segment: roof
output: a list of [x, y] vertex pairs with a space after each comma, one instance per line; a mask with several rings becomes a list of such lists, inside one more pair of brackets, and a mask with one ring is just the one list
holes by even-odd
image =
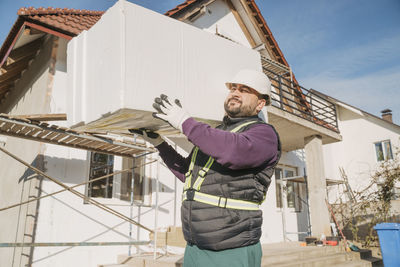
[[166, 12], [164, 15], [168, 16], [172, 16], [179, 11], [180, 11], [186, 8], [192, 4], [196, 2], [200, 2], [197, 0], [186, 0], [184, 3], [180, 4], [174, 8]]
[[91, 28], [101, 17], [104, 12], [102, 11], [92, 11], [88, 10], [52, 8], [53, 7], [45, 8], [36, 8], [30, 7], [28, 8], [22, 8], [18, 10], [18, 15], [23, 16], [26, 20], [30, 20], [34, 21], [39, 22], [47, 26], [56, 28], [61, 31], [63, 31], [73, 36], [80, 34], [83, 30], [87, 30]]
[[390, 122], [380, 117], [363, 110], [354, 106], [344, 102], [331, 96], [329, 96], [319, 91], [314, 89], [309, 89], [310, 92], [321, 96], [328, 100], [337, 104], [342, 104], [341, 106], [346, 108], [354, 112], [357, 111], [361, 112], [362, 113], [355, 112], [361, 115], [362, 114], [367, 114], [367, 115], [375, 118], [385, 123], [386, 124], [393, 126], [400, 129], [400, 125], [395, 124], [394, 122]]
[[[274, 56], [278, 62], [285, 65], [289, 67], [289, 65], [285, 58], [276, 41], [272, 33], [260, 11], [254, 0], [247, 0], [242, 2], [242, 3], [246, 4], [251, 11], [251, 13], [254, 18], [267, 41], [267, 45], [271, 48], [271, 50], [274, 54]], [[186, 0], [185, 2], [166, 12], [165, 15], [175, 18], [183, 13], [187, 11], [195, 5], [201, 4], [205, 0]]]
[[79, 35], [84, 30], [90, 29], [101, 17], [104, 12], [102, 11], [94, 11], [62, 8], [41, 8], [25, 7], [19, 9], [17, 13], [19, 18], [17, 19], [5, 40], [0, 50], [0, 66], [2, 65], [4, 58], [15, 40], [21, 28], [24, 24], [24, 22], [31, 22], [38, 26], [46, 27], [60, 33], [73, 37]]
[[36, 8], [30, 7], [28, 8], [20, 8], [17, 13], [18, 17], [5, 40], [0, 50], [0, 103], [4, 100], [10, 91], [14, 86], [15, 81], [19, 79], [23, 71], [28, 68], [31, 61], [35, 56], [43, 43], [43, 37], [46, 33], [61, 37], [69, 40], [75, 36], [79, 35], [82, 31], [90, 29], [101, 17], [104, 11], [95, 11], [72, 9], [50, 8]]

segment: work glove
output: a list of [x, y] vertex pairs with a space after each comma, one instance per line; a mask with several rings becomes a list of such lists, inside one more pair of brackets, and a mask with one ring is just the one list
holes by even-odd
[[169, 123], [173, 127], [177, 129], [182, 132], [182, 125], [185, 120], [189, 118], [189, 114], [182, 107], [182, 106], [177, 98], [173, 103], [170, 103], [167, 96], [161, 93], [160, 97], [155, 98], [155, 102], [153, 103], [153, 107], [158, 111], [152, 115], [155, 117], [161, 119]]
[[165, 141], [160, 137], [160, 135], [159, 134], [147, 129], [143, 128], [138, 128], [140, 129], [129, 129], [129, 132], [136, 134], [141, 137], [146, 141], [150, 143], [155, 147], [159, 145]]

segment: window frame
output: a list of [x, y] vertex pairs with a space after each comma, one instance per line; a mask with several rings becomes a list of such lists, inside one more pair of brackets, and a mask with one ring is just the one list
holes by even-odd
[[[374, 147], [376, 163], [377, 161], [378, 163], [383, 161], [392, 160], [393, 158], [393, 151], [390, 139], [386, 139], [381, 141], [375, 142], [373, 143]], [[382, 150], [378, 152], [377, 147], [379, 145], [381, 149]], [[381, 152], [382, 154], [382, 159], [380, 159], [380, 155], [377, 154]], [[388, 144], [389, 146], [386, 145]], [[389, 151], [389, 156], [388, 154]]]
[[[106, 155], [113, 158], [113, 167], [111, 173], [124, 169], [133, 168], [135, 160], [138, 165], [142, 165], [139, 169], [135, 169], [135, 176], [139, 175], [139, 180], [141, 179], [140, 191], [141, 195], [139, 199], [135, 198], [132, 205], [139, 206], [151, 206], [152, 202], [152, 178], [146, 174], [151, 173], [152, 164], [148, 165], [144, 165], [148, 160], [146, 156], [134, 158], [129, 158], [105, 154]], [[111, 190], [111, 197], [107, 198], [101, 197], [90, 197], [90, 191], [91, 183], [87, 183], [85, 186], [85, 197], [84, 204], [89, 204], [88, 198], [92, 198], [101, 203], [107, 205], [127, 206], [131, 206], [130, 187], [132, 178], [131, 173], [133, 172], [124, 172], [119, 174], [111, 176], [113, 180]], [[89, 181], [92, 170], [92, 155], [99, 152], [95, 152], [87, 151], [87, 171], [86, 180]], [[129, 185], [129, 189], [125, 187]], [[105, 178], [106, 180], [110, 178]], [[136, 171], [139, 170], [139, 173]], [[103, 176], [101, 175], [97, 177]]]
[[[275, 187], [276, 193], [275, 191], [276, 208], [282, 210], [283, 206], [281, 192], [281, 188], [283, 180], [282, 178], [294, 177], [298, 175], [298, 168], [294, 166], [288, 166], [278, 165], [275, 169], [275, 174], [274, 172], [275, 180]], [[303, 183], [294, 181], [290, 181], [286, 180], [284, 186], [288, 189], [289, 186], [293, 188], [294, 196], [290, 196], [286, 191], [286, 208], [291, 211], [296, 212], [303, 212], [303, 204], [299, 198], [302, 194], [305, 187], [301, 184], [306, 185]], [[292, 202], [288, 199], [293, 197], [293, 205], [289, 206], [289, 202]], [[287, 176], [288, 172], [292, 172], [292, 176]], [[279, 179], [277, 179], [277, 173], [279, 173]]]

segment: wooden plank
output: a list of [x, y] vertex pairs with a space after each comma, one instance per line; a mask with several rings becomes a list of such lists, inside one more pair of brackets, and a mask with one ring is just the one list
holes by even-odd
[[12, 129], [15, 125], [15, 123], [8, 123], [1, 129], [4, 131], [8, 132], [12, 130]]
[[79, 143], [84, 141], [86, 139], [84, 139], [80, 137], [76, 137], [76, 139], [70, 142], [68, 142], [68, 144], [73, 145], [75, 145]]
[[70, 136], [67, 132], [66, 135], [63, 137], [58, 139], [57, 142], [62, 142], [67, 144], [71, 141], [77, 138], [74, 136]]
[[123, 149], [116, 152], [123, 153], [125, 153], [130, 150], [132, 149], [130, 148], [123, 147]]
[[0, 88], [0, 94], [4, 94], [8, 92], [10, 89], [14, 87], [15, 86], [11, 83], [7, 83], [6, 85]]
[[99, 141], [89, 140], [88, 139], [84, 142], [78, 144], [81, 145], [89, 147], [90, 145], [91, 144], [95, 142], [97, 142]]
[[126, 151], [126, 147], [119, 146], [114, 150], [111, 151], [118, 153], [122, 153], [125, 149]]
[[1, 97], [6, 97], [9, 92], [14, 86], [14, 81], [9, 81], [9, 82], [1, 84], [0, 85], [0, 94], [3, 96]]
[[74, 145], [78, 145], [76, 144], [82, 143], [88, 140], [81, 137], [78, 137], [77, 140], [75, 140], [69, 143], [69, 144]]
[[18, 131], [22, 129], [24, 126], [22, 125], [16, 124], [12, 127], [13, 128], [9, 130], [13, 131], [11, 132], [18, 133]]
[[59, 135], [61, 133], [56, 132], [52, 132], [44, 138], [48, 139], [46, 140], [51, 140], [55, 137]]
[[102, 147], [104, 147], [108, 145], [109, 145], [109, 143], [103, 142], [99, 142], [95, 144], [91, 147], [98, 149]]
[[45, 130], [42, 131], [42, 132], [37, 135], [36, 134], [36, 138], [42, 138], [47, 135], [51, 133], [51, 131]]
[[61, 142], [68, 144], [72, 143], [74, 141], [78, 140], [79, 138], [75, 136], [70, 136], [70, 138], [65, 139], [67, 140], [62, 140]]
[[6, 131], [8, 129], [13, 125], [14, 125], [14, 123], [6, 122], [2, 125], [1, 129], [2, 131]]
[[12, 50], [9, 56], [12, 62], [18, 61], [19, 60], [27, 55], [32, 54], [36, 54], [37, 51], [40, 47], [43, 41], [43, 38], [40, 38], [36, 40], [18, 48]]
[[2, 69], [4, 69], [5, 73], [13, 71], [16, 69], [17, 69], [22, 65], [28, 66], [30, 60], [34, 59], [35, 57], [35, 55], [29, 54], [27, 54], [19, 60], [7, 65], [8, 66], [3, 66]]
[[108, 148], [110, 148], [114, 146], [115, 145], [108, 143], [106, 143], [101, 146], [96, 148], [99, 149], [104, 150], [108, 150]]
[[41, 134], [39, 133], [45, 130], [41, 129], [36, 129], [38, 128], [35, 129], [31, 132], [28, 134], [31, 136], [35, 138], [36, 138], [36, 135]]
[[9, 83], [14, 81], [20, 77], [21, 75], [22, 70], [24, 70], [27, 66], [25, 65], [23, 66], [21, 66], [20, 69], [15, 70], [12, 72], [8, 72], [0, 76], [0, 83], [7, 83], [5, 84], [9, 85]]
[[34, 130], [34, 128], [28, 126], [24, 126], [24, 127], [19, 133], [19, 134], [23, 134], [24, 135]]

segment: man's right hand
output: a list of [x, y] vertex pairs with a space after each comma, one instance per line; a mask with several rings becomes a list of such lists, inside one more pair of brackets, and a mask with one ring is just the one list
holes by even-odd
[[159, 134], [150, 130], [144, 128], [140, 128], [138, 129], [129, 129], [129, 132], [136, 134], [141, 137], [146, 141], [150, 143], [155, 147], [159, 145], [165, 141], [160, 137], [160, 135]]

